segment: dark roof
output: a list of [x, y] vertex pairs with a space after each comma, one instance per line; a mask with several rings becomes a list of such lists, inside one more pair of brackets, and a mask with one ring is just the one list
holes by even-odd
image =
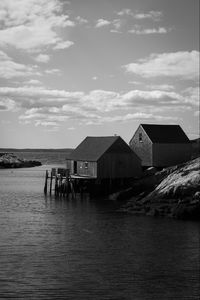
[[72, 151], [70, 155], [66, 158], [69, 160], [93, 161], [97, 161], [118, 139], [122, 139], [118, 136], [108, 136], [104, 137], [87, 137], [80, 143], [76, 149]]
[[148, 124], [141, 124], [141, 125], [153, 143], [188, 143], [190, 142], [188, 138], [182, 129], [179, 125], [166, 125]]

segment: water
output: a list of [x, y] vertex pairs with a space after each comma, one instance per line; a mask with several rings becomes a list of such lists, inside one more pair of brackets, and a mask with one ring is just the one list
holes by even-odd
[[200, 280], [199, 276], [200, 262], [199, 246], [200, 224], [196, 222], [186, 222], [173, 220], [134, 216], [116, 213], [117, 204], [105, 199], [98, 201], [87, 197], [67, 200], [44, 197], [43, 193], [45, 166], [27, 169], [0, 170], [0, 299], [84, 299], [134, 299], [138, 300], [161, 299], [200, 299]]

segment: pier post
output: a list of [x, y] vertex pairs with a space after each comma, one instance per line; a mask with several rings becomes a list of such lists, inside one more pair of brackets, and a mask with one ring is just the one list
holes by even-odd
[[44, 191], [45, 196], [47, 194], [47, 190], [48, 178], [48, 170], [46, 170], [45, 180]]
[[50, 194], [51, 196], [52, 187], [52, 183], [53, 175], [51, 170], [50, 184]]
[[57, 173], [55, 176], [55, 195], [57, 195], [58, 191], [58, 182]]

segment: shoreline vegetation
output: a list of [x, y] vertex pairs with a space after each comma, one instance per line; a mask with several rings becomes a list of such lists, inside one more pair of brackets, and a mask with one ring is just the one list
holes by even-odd
[[118, 211], [120, 212], [138, 215], [144, 215], [160, 217], [168, 217], [185, 220], [200, 220], [200, 157], [199, 157], [185, 163], [164, 169], [162, 171], [158, 171], [154, 168], [150, 168], [144, 172], [143, 177], [132, 183], [131, 187], [119, 192], [113, 194], [109, 196], [109, 200], [116, 200], [125, 202]]
[[12, 153], [0, 153], [0, 169], [15, 168], [26, 168], [31, 167], [40, 166], [43, 164], [39, 161], [33, 160], [28, 160], [19, 158], [15, 155]]

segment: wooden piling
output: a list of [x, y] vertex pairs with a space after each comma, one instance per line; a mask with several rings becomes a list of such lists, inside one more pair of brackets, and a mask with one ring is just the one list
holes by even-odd
[[75, 198], [75, 194], [73, 182], [71, 179], [70, 181], [69, 181], [72, 195], [73, 198]]
[[52, 188], [52, 184], [53, 174], [51, 170], [50, 184], [50, 194], [51, 196]]
[[55, 176], [55, 195], [59, 194], [58, 193], [58, 182], [57, 173]]
[[48, 178], [48, 170], [46, 170], [45, 180], [44, 191], [45, 196], [47, 194], [47, 190]]

